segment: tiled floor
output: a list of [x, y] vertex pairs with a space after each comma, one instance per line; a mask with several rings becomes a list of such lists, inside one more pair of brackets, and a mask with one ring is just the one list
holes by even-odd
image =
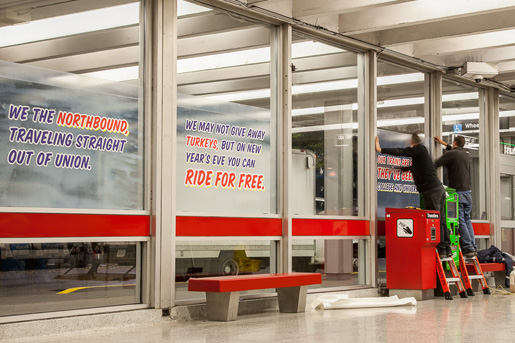
[[450, 301], [441, 298], [420, 302], [416, 306], [378, 309], [362, 309], [317, 311], [308, 307], [305, 313], [295, 314], [286, 314], [275, 312], [239, 316], [236, 322], [189, 321], [181, 322], [167, 319], [152, 325], [134, 326], [111, 330], [87, 331], [71, 335], [66, 333], [57, 333], [53, 336], [39, 339], [30, 338], [30, 342], [108, 342], [112, 343], [177, 342], [241, 343], [246, 342], [365, 342], [496, 342], [505, 341], [513, 336], [515, 319], [515, 296], [507, 295], [485, 295], [477, 292], [475, 297], [464, 299], [457, 297]]

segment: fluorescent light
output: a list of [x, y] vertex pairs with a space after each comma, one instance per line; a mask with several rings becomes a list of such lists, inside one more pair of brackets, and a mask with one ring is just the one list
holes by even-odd
[[138, 66], [132, 66], [134, 67], [129, 67], [113, 69], [100, 71], [96, 72], [87, 73], [81, 74], [83, 75], [103, 79], [114, 81], [122, 81], [135, 80], [139, 78], [139, 70]]
[[467, 114], [447, 115], [443, 115], [442, 117], [442, 121], [445, 122], [449, 122], [461, 120], [478, 120], [479, 118], [479, 113], [467, 113]]
[[341, 90], [348, 89], [352, 89], [357, 88], [358, 84], [358, 79], [351, 79], [347, 80], [342, 80], [326, 82], [316, 83], [312, 83], [292, 86], [292, 95], [300, 94], [317, 93], [327, 91]]
[[[296, 95], [300, 94], [317, 93], [325, 91], [348, 89], [355, 89], [358, 85], [357, 79], [350, 79], [344, 80], [298, 85], [292, 87], [292, 94]], [[228, 101], [238, 101], [265, 98], [270, 98], [270, 89], [261, 90], [238, 92], [228, 94], [208, 96], [210, 98]], [[378, 78], [378, 85], [379, 81], [383, 85], [414, 82], [423, 80], [424, 75], [420, 73], [416, 73], [414, 74], [408, 74], [384, 77]]]
[[326, 131], [331, 130], [352, 129], [357, 129], [358, 127], [358, 123], [352, 122], [354, 123], [342, 123], [336, 124], [322, 125], [312, 126], [300, 127], [292, 128], [292, 132], [294, 133], [309, 132]]
[[270, 61], [270, 50], [269, 46], [264, 48], [259, 48], [233, 52], [190, 58], [177, 60], [177, 65], [178, 73], [182, 73], [198, 71], [245, 65], [268, 62]]
[[261, 99], [270, 98], [270, 89], [262, 89], [260, 90], [251, 91], [232, 93], [219, 95], [207, 96], [208, 98], [215, 99], [223, 101], [239, 101], [246, 100]]
[[356, 103], [351, 103], [353, 104], [338, 105], [328, 106], [314, 107], [297, 109], [293, 109], [292, 112], [292, 116], [300, 116], [305, 115], [320, 114], [328, 112], [337, 111], [353, 110], [357, 110], [358, 108], [358, 104]]
[[140, 2], [127, 4], [71, 14], [33, 21], [28, 23], [12, 26], [0, 27], [0, 47], [4, 47], [14, 45], [44, 40], [60, 37], [124, 26], [138, 24], [139, 22], [139, 12]]
[[425, 97], [416, 97], [412, 98], [407, 98], [391, 100], [385, 100], [380, 103], [378, 101], [377, 108], [393, 107], [398, 106], [404, 106], [420, 104], [424, 104], [425, 99], [423, 98]]
[[500, 117], [510, 117], [515, 116], [515, 111], [513, 110], [509, 111], [500, 111], [499, 114]]
[[424, 74], [422, 73], [412, 73], [410, 74], [403, 74], [399, 75], [385, 76], [377, 77], [377, 85], [379, 86], [395, 84], [400, 84], [407, 83], [424, 81]]
[[425, 121], [423, 117], [407, 117], [403, 118], [389, 119], [382, 120], [378, 120], [377, 123], [377, 127], [385, 127], [402, 125], [413, 124], [420, 124], [425, 122], [423, 121]]
[[328, 45], [318, 42], [308, 41], [303, 42], [292, 43], [292, 59], [314, 56], [330, 54], [339, 53], [345, 52], [345, 50]]
[[476, 92], [470, 92], [468, 93], [446, 94], [442, 95], [442, 101], [445, 102], [460, 100], [467, 100], [478, 99], [480, 95]]

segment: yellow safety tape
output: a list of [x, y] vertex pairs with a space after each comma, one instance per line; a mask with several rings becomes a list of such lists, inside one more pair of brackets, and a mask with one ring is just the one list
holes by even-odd
[[85, 289], [96, 288], [118, 287], [123, 287], [132, 286], [136, 286], [132, 284], [128, 284], [126, 285], [114, 285], [98, 286], [94, 286], [80, 287], [70, 288], [57, 293], [58, 294], [68, 294], [77, 291]]

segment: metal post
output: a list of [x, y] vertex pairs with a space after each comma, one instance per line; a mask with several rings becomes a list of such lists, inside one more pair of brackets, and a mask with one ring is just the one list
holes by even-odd
[[[359, 145], [365, 150], [359, 151], [364, 157], [363, 172], [357, 174], [364, 174], [363, 184], [364, 193], [366, 200], [362, 202], [365, 207], [365, 213], [359, 213], [370, 217], [370, 239], [368, 242], [368, 250], [369, 254], [366, 267], [366, 284], [376, 285], [379, 279], [378, 275], [377, 250], [377, 165], [374, 139], [377, 134], [377, 54], [374, 50], [369, 52], [358, 57], [358, 68], [361, 64], [364, 71], [363, 84], [364, 95], [358, 94], [358, 102], [360, 114], [358, 118], [365, 118], [359, 123], [359, 127], [363, 127], [363, 131], [359, 131], [359, 136], [364, 138]], [[358, 86], [358, 92], [362, 88]]]
[[292, 83], [291, 58], [291, 53], [292, 33], [291, 26], [287, 24], [283, 24], [279, 29], [278, 35], [279, 39], [279, 61], [278, 65], [280, 77], [278, 79], [280, 93], [278, 96], [281, 110], [278, 114], [278, 117], [280, 138], [282, 142], [282, 157], [280, 165], [280, 174], [281, 180], [279, 189], [281, 193], [283, 238], [281, 249], [282, 262], [279, 270], [283, 272], [292, 272], [292, 228], [291, 191], [292, 187], [291, 182], [292, 156], [291, 130], [292, 126], [291, 111], [291, 87]]
[[175, 234], [175, 171], [175, 144], [176, 138], [177, 90], [176, 78], [177, 70], [176, 66], [177, 54], [177, 5], [176, 0], [156, 0], [152, 2], [153, 31], [152, 54], [152, 75], [154, 92], [152, 98], [153, 109], [152, 114], [153, 119], [152, 136], [152, 159], [153, 163], [152, 178], [152, 232], [153, 272], [154, 293], [151, 298], [151, 306], [158, 308], [168, 308], [174, 304], [174, 285], [175, 265], [172, 260], [175, 255], [175, 246], [172, 241]]

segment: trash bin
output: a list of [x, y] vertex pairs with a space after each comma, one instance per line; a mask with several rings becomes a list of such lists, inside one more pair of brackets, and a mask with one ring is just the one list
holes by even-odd
[[401, 208], [385, 208], [386, 260], [386, 273], [387, 285], [390, 295], [407, 296], [412, 296], [419, 300], [433, 299], [437, 281], [436, 272], [436, 247], [440, 241], [440, 216], [438, 211]]

